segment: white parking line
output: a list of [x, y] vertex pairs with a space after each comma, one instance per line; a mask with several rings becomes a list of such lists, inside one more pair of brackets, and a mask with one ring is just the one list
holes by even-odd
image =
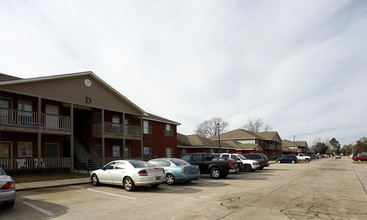
[[54, 216], [54, 214], [50, 212], [39, 207], [27, 202], [22, 202], [25, 204], [43, 213], [49, 216]]
[[95, 190], [88, 188], [87, 190], [94, 192], [96, 192], [100, 193], [114, 196], [119, 197], [130, 199], [134, 200], [137, 198], [125, 196], [112, 193], [101, 191]]

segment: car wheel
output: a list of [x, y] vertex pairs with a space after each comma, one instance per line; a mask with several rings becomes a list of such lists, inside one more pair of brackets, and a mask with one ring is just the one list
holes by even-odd
[[153, 184], [155, 185], [151, 185], [151, 188], [158, 188], [160, 184]]
[[175, 179], [173, 175], [171, 174], [167, 174], [166, 176], [167, 180], [167, 184], [169, 185], [173, 185], [175, 183]]
[[245, 164], [245, 171], [247, 172], [251, 172], [252, 170], [251, 166], [247, 164], [246, 166]]
[[92, 183], [94, 186], [98, 186], [99, 184], [99, 180], [96, 174], [93, 174], [92, 179]]
[[221, 176], [221, 171], [217, 168], [215, 167], [211, 169], [210, 172], [211, 177], [215, 179], [219, 179]]
[[126, 191], [133, 191], [135, 189], [135, 185], [133, 181], [130, 177], [125, 177], [123, 181], [123, 184]]
[[295, 162], [293, 159], [292, 161], [293, 165]]
[[359, 162], [361, 162], [360, 158], [358, 161]]
[[5, 203], [3, 205], [4, 208], [12, 208], [14, 206], [15, 202], [16, 201], [13, 201]]
[[282, 162], [278, 160], [277, 163], [280, 164]]
[[310, 161], [307, 157], [306, 162], [310, 162]]
[[259, 170], [263, 170], [264, 168], [265, 167], [260, 167]]

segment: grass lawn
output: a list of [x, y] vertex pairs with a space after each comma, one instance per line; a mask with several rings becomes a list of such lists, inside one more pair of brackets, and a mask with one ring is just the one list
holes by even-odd
[[15, 183], [23, 183], [30, 182], [41, 181], [56, 180], [65, 179], [80, 178], [89, 177], [89, 175], [88, 174], [68, 173], [46, 173], [44, 174], [38, 174], [18, 175], [12, 175], [12, 177], [15, 181]]

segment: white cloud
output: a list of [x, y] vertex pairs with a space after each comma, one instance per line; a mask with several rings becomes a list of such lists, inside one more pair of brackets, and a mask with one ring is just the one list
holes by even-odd
[[191, 134], [198, 123], [216, 116], [229, 121], [232, 130], [240, 127], [250, 118], [262, 118], [285, 138], [296, 136], [310, 142], [317, 137], [335, 138], [346, 144], [366, 134], [366, 120], [364, 116], [366, 87], [366, 49], [367, 25], [366, 5], [363, 1], [153, 1], [44, 1], [21, 2], [0, 0], [0, 24], [2, 31], [0, 38], [0, 72], [25, 77], [32, 77], [90, 70], [138, 105], [147, 111], [180, 122], [179, 132]]

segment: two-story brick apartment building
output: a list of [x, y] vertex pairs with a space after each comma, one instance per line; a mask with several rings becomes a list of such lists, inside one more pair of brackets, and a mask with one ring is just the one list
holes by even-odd
[[[22, 79], [6, 75], [0, 73], [0, 166], [6, 169], [66, 167], [71, 168], [94, 168], [114, 159], [125, 158], [132, 158], [143, 159], [145, 147], [154, 147], [158, 145], [151, 143], [162, 137], [161, 144], [167, 148], [177, 147], [176, 128], [178, 124], [166, 119], [158, 121], [99, 78], [92, 72], [77, 73], [27, 79]], [[150, 137], [143, 134], [143, 124], [148, 122], [154, 123], [153, 129], [161, 127], [162, 132], [151, 132], [156, 136]], [[168, 139], [164, 136], [164, 129], [170, 129], [170, 135]], [[152, 154], [156, 151], [158, 156], [165, 156], [158, 150], [151, 150]], [[144, 145], [145, 136], [148, 144]]]

